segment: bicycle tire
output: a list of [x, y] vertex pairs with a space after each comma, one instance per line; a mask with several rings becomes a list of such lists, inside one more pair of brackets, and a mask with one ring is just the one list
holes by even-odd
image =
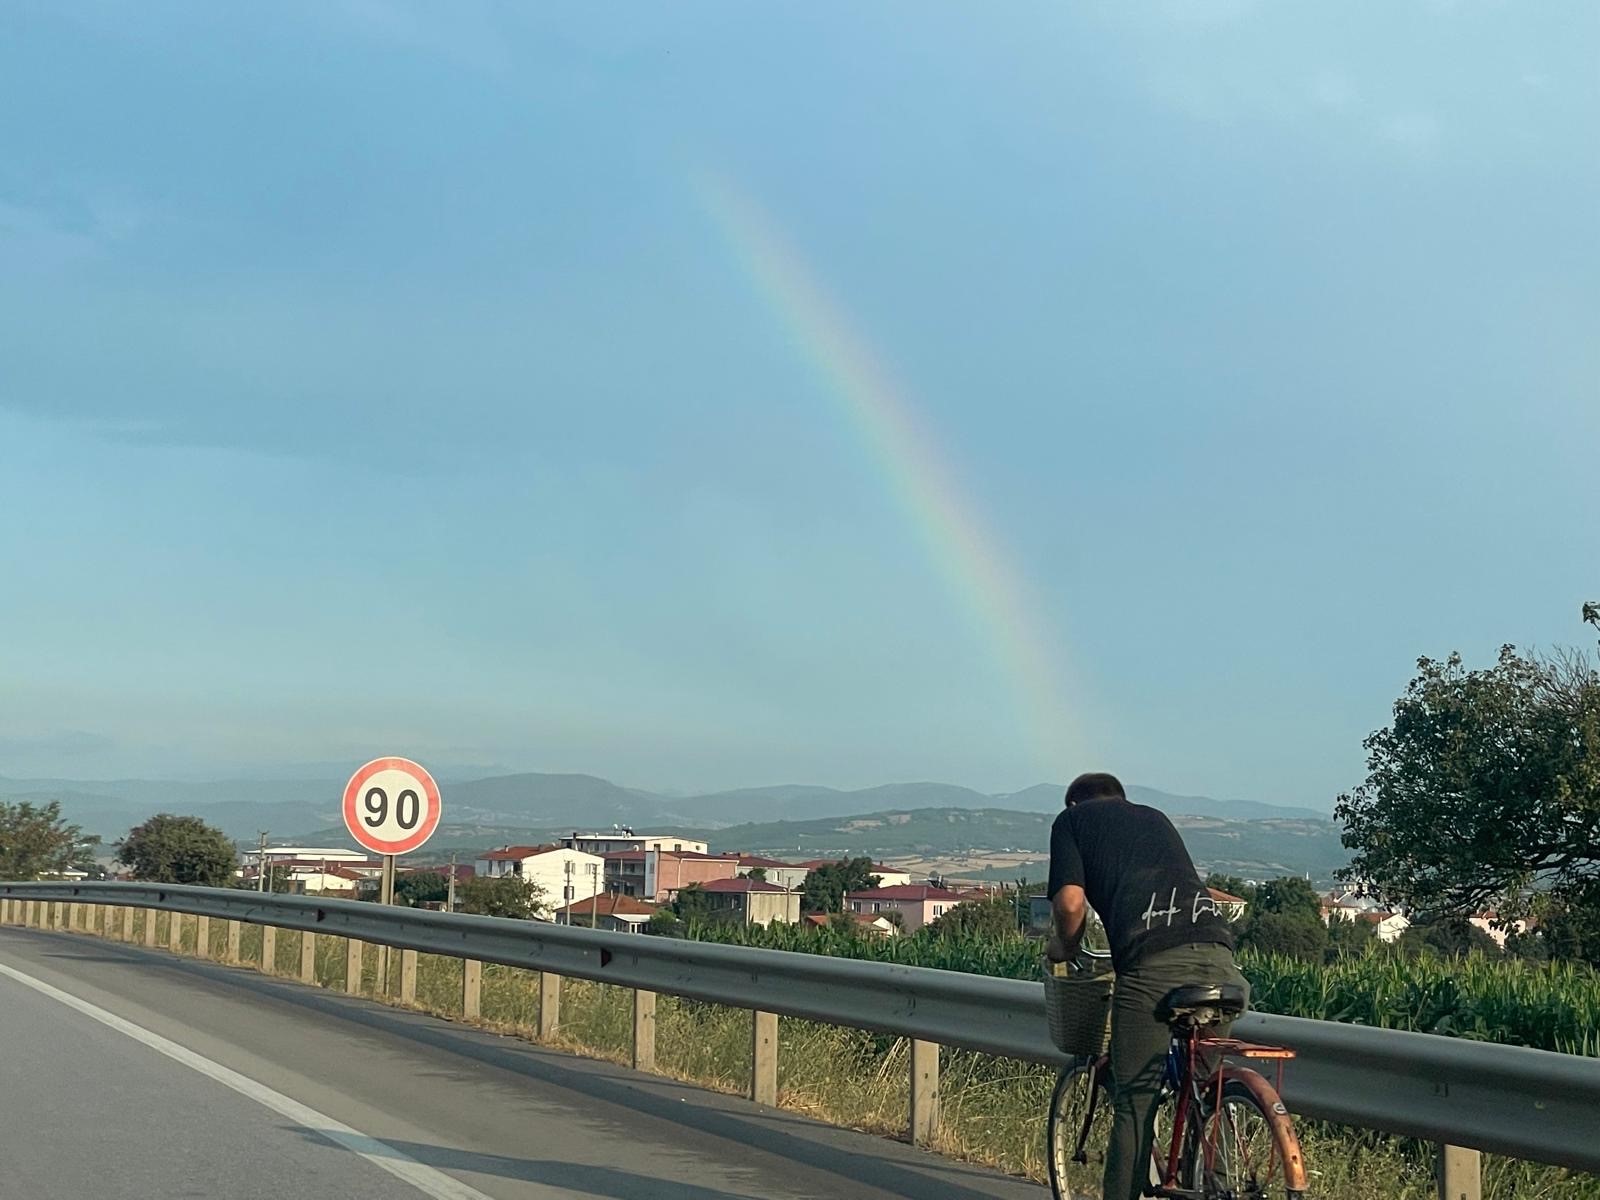
[[[1052, 1092], [1047, 1129], [1046, 1158], [1052, 1192], [1056, 1200], [1099, 1200], [1112, 1116], [1111, 1098], [1094, 1064], [1082, 1064], [1062, 1071]], [[1083, 1137], [1086, 1118], [1089, 1126], [1087, 1136]]]
[[[1055, 1200], [1101, 1200], [1105, 1160], [1113, 1116], [1111, 1091], [1092, 1063], [1069, 1068], [1060, 1074], [1052, 1094], [1047, 1129], [1046, 1156], [1050, 1182]], [[1153, 1121], [1155, 1136], [1148, 1182], [1152, 1188], [1161, 1184], [1168, 1125], [1168, 1095], [1164, 1093], [1159, 1099]], [[1075, 1159], [1089, 1095], [1094, 1092], [1096, 1105], [1081, 1161]]]
[[1306, 1200], [1304, 1169], [1297, 1137], [1273, 1088], [1255, 1072], [1231, 1069], [1223, 1083], [1219, 1105], [1214, 1088], [1205, 1089], [1210, 1102], [1186, 1135], [1179, 1175], [1185, 1187], [1208, 1200]]

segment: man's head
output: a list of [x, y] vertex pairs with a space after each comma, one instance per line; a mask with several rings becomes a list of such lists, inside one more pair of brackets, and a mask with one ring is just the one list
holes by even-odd
[[1126, 800], [1126, 794], [1122, 784], [1114, 775], [1102, 772], [1083, 773], [1071, 782], [1065, 794], [1065, 806], [1070, 808], [1084, 802], [1102, 799]]

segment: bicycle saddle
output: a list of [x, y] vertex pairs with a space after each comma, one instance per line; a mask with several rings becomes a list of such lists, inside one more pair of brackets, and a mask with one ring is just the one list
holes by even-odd
[[1180, 986], [1167, 994], [1157, 1007], [1156, 1017], [1164, 1023], [1171, 1024], [1180, 1022], [1197, 1025], [1214, 1024], [1240, 1015], [1246, 1007], [1245, 993], [1236, 985], [1197, 985]]

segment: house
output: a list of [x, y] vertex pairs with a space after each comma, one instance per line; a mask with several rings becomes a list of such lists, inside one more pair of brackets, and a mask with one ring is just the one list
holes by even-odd
[[631, 828], [619, 826], [608, 832], [575, 832], [559, 840], [564, 847], [602, 856], [610, 852], [623, 851], [670, 850], [680, 852], [707, 853], [707, 843], [673, 834], [636, 835]]
[[699, 885], [699, 891], [705, 897], [708, 913], [713, 919], [725, 920], [740, 924], [768, 925], [775, 923], [793, 924], [798, 922], [800, 897], [798, 892], [761, 880], [744, 877], [714, 879]]
[[1508, 925], [1502, 924], [1496, 911], [1486, 910], [1468, 918], [1469, 925], [1480, 930], [1490, 937], [1500, 949], [1504, 950], [1507, 939], [1513, 933], [1520, 935], [1526, 933], [1529, 927], [1528, 922], [1520, 919], [1512, 922]]
[[678, 890], [690, 883], [704, 884], [717, 880], [735, 879], [738, 869], [737, 855], [714, 855], [698, 852], [645, 849], [643, 887], [639, 894], [644, 899], [664, 902], [671, 900]]
[[659, 908], [627, 894], [608, 893], [575, 902], [556, 911], [553, 917], [557, 922], [623, 932], [640, 932]]
[[1247, 907], [1247, 901], [1216, 888], [1207, 887], [1206, 891], [1221, 915], [1231, 922], [1239, 921], [1243, 916]]
[[1401, 936], [1410, 923], [1406, 917], [1401, 914], [1382, 910], [1362, 911], [1356, 919], [1374, 925], [1378, 941], [1391, 944]]
[[474, 873], [492, 878], [516, 877], [537, 888], [546, 905], [558, 908], [590, 897], [604, 890], [603, 860], [600, 856], [560, 846], [505, 846], [480, 856], [474, 863]]
[[899, 928], [889, 919], [881, 915], [851, 912], [843, 914], [806, 914], [803, 919], [805, 924], [816, 927], [827, 927], [840, 917], [848, 918], [860, 931], [878, 936], [892, 937], [899, 934]]
[[902, 929], [909, 934], [932, 922], [966, 898], [959, 893], [931, 885], [911, 885], [907, 884], [852, 892], [845, 897], [847, 911], [854, 913], [885, 914], [892, 912], [900, 912]]
[[631, 896], [640, 896], [644, 894], [644, 872], [645, 850], [629, 850], [608, 851], [601, 855], [604, 863], [603, 872], [605, 890]]
[[780, 887], [796, 890], [801, 889], [810, 870], [807, 866], [787, 863], [779, 860], [740, 853], [738, 857], [738, 875], [747, 876], [758, 869], [762, 872], [761, 878]]
[[318, 894], [353, 896], [358, 885], [369, 877], [347, 867], [334, 865], [323, 866], [319, 865], [311, 867], [289, 867], [288, 880], [291, 891]]

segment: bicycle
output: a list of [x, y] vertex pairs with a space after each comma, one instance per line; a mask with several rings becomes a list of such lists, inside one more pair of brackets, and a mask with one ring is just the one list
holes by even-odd
[[[1206, 1035], [1206, 1030], [1240, 1015], [1246, 1006], [1243, 990], [1231, 985], [1189, 985], [1172, 990], [1163, 1000], [1156, 1015], [1171, 1027], [1172, 1035], [1156, 1120], [1147, 1196], [1184, 1200], [1305, 1200], [1307, 1184], [1305, 1168], [1294, 1126], [1280, 1098], [1283, 1064], [1295, 1055], [1289, 1049]], [[1056, 1200], [1099, 1200], [1112, 1113], [1109, 1055], [1083, 1058], [1061, 1072], [1052, 1096], [1048, 1128], [1048, 1170]], [[1228, 1057], [1277, 1061], [1277, 1086], [1252, 1068], [1228, 1063]]]

